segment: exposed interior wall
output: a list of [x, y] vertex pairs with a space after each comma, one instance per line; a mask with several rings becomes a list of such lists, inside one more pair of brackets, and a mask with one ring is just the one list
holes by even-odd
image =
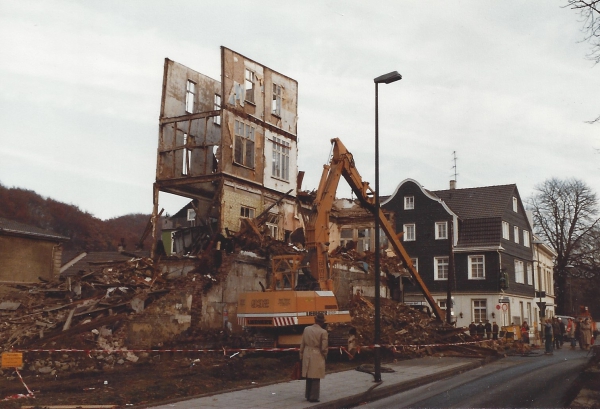
[[62, 257], [61, 250], [56, 246], [60, 243], [50, 241], [14, 236], [0, 235], [0, 282], [29, 283], [39, 282], [39, 277], [49, 280], [59, 274], [60, 266], [60, 260], [57, 267], [57, 257]]

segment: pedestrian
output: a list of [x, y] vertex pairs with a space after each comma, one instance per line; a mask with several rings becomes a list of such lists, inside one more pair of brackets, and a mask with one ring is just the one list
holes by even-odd
[[494, 321], [492, 326], [492, 330], [493, 338], [494, 340], [498, 340], [499, 328], [499, 327], [495, 321]]
[[592, 328], [589, 317], [586, 317], [581, 324], [582, 342], [584, 351], [585, 350], [589, 350], [590, 348], [592, 336]]
[[304, 329], [299, 352], [300, 358], [302, 362], [302, 377], [306, 378], [305, 397], [309, 402], [319, 402], [320, 390], [320, 379], [325, 378], [325, 363], [328, 350], [328, 333], [323, 327], [325, 323], [325, 318], [323, 313], [318, 313], [315, 317], [315, 324]]
[[572, 318], [568, 318], [568, 321], [566, 329], [567, 337], [570, 342], [571, 349], [574, 350], [576, 346], [576, 342], [575, 331], [576, 327], [575, 323]]
[[552, 333], [554, 341], [554, 345], [555, 349], [560, 349], [561, 347], [560, 345], [561, 335], [559, 323], [556, 317], [555, 316], [552, 320]]
[[482, 322], [480, 320], [476, 327], [476, 330], [478, 339], [483, 339], [485, 330]]
[[486, 320], [484, 328], [485, 329], [486, 337], [488, 340], [491, 339], [492, 335], [492, 326], [488, 319]]
[[584, 349], [583, 347], [582, 338], [581, 323], [581, 319], [579, 318], [577, 318], [576, 323], [575, 322], [576, 328], [575, 333], [576, 339], [580, 349]]
[[530, 342], [529, 335], [529, 327], [526, 321], [524, 321], [521, 327], [521, 337], [522, 343], [527, 344], [531, 343]]
[[560, 346], [562, 347], [564, 343], [564, 339], [566, 336], [566, 328], [564, 323], [563, 323], [561, 318], [559, 316], [558, 321], [560, 332]]
[[473, 320], [469, 326], [469, 335], [472, 337], [476, 337], [477, 327]]
[[546, 322], [544, 327], [545, 337], [545, 354], [550, 355], [552, 355], [553, 351], [553, 327], [550, 319], [546, 319]]

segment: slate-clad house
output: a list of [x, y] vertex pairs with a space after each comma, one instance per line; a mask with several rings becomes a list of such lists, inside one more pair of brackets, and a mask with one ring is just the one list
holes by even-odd
[[[525, 320], [530, 324], [535, 318], [532, 236], [532, 230], [517, 188], [515, 184], [474, 188], [428, 191], [415, 180], [407, 179], [400, 183], [393, 195], [381, 203], [383, 208], [394, 212], [397, 231], [403, 231], [403, 244], [430, 291], [442, 308], [446, 308], [448, 281], [452, 251], [454, 258], [454, 278], [450, 283], [454, 300], [453, 313], [458, 326], [466, 326], [472, 321], [497, 321], [499, 325], [520, 324]], [[416, 287], [406, 287], [405, 292], [405, 302], [420, 302], [424, 299]]]

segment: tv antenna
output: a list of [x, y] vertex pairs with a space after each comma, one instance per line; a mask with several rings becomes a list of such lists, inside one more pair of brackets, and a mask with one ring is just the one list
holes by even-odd
[[458, 177], [457, 168], [457, 159], [456, 151], [453, 151], [452, 156], [453, 154], [452, 162], [453, 160], [453, 164], [452, 169], [454, 170], [453, 179], [456, 183], [457, 181], [457, 175]]

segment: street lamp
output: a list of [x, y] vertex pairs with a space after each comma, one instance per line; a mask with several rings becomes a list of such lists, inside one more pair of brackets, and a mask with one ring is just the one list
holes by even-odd
[[378, 96], [378, 85], [381, 83], [388, 84], [402, 79], [402, 76], [396, 71], [394, 71], [374, 78], [375, 88], [375, 205], [374, 209], [375, 223], [375, 266], [374, 270], [375, 278], [375, 323], [374, 346], [374, 382], [381, 382], [381, 368], [380, 345], [380, 224], [379, 220], [380, 208], [379, 185], [379, 139]]

